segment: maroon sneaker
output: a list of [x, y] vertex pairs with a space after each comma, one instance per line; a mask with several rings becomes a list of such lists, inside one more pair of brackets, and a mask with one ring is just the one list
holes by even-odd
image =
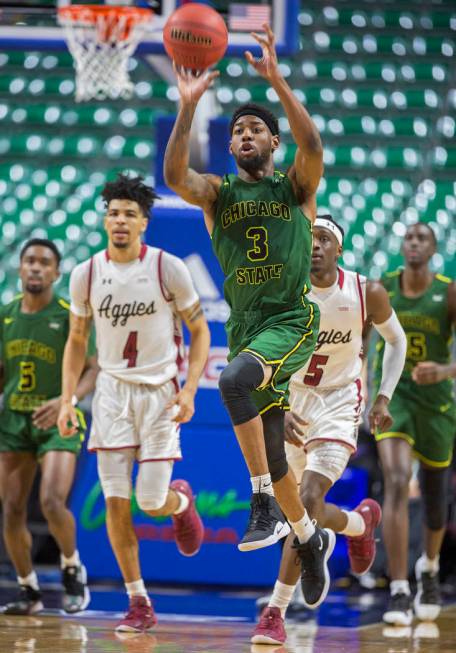
[[251, 639], [251, 643], [256, 644], [283, 644], [286, 640], [286, 633], [284, 625], [284, 620], [281, 615], [281, 610], [277, 607], [268, 607], [270, 606], [264, 608], [260, 616], [259, 622], [255, 627], [253, 635]]
[[135, 595], [130, 598], [129, 609], [125, 616], [118, 624], [115, 630], [119, 632], [144, 632], [153, 628], [157, 623], [157, 619], [152, 606], [144, 596]]
[[359, 536], [347, 536], [348, 546], [348, 553], [351, 569], [356, 574], [361, 575], [369, 571], [375, 559], [376, 551], [376, 545], [374, 537], [375, 529], [380, 523], [382, 516], [382, 511], [380, 505], [375, 501], [371, 499], [365, 499], [355, 508], [355, 512], [359, 513], [365, 522], [365, 532]]
[[189, 504], [185, 511], [179, 514], [172, 515], [176, 545], [180, 553], [185, 556], [189, 557], [197, 554], [202, 544], [204, 536], [204, 525], [196, 509], [192, 490], [188, 482], [181, 479], [173, 481], [170, 485], [171, 489], [186, 495], [189, 500]]

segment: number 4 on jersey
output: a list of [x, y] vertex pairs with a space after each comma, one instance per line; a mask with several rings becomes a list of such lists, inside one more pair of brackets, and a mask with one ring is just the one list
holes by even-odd
[[123, 358], [128, 360], [127, 368], [136, 367], [137, 357], [138, 356], [137, 341], [138, 331], [133, 331], [129, 333], [123, 352]]

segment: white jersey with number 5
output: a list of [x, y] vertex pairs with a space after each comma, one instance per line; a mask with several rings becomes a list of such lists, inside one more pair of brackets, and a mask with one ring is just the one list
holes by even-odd
[[176, 316], [176, 311], [184, 311], [199, 300], [186, 265], [178, 258], [159, 249], [143, 245], [138, 259], [124, 264], [112, 262], [106, 249], [74, 268], [70, 281], [71, 309], [76, 315], [93, 318], [95, 326], [99, 365], [102, 371], [118, 379], [136, 384], [161, 385], [177, 377], [179, 352], [180, 323]]
[[294, 374], [291, 380], [292, 387], [300, 391], [307, 387], [324, 390], [332, 388], [344, 387], [360, 378], [362, 367], [362, 333], [366, 315], [366, 278], [356, 273], [338, 268], [338, 279], [331, 288], [318, 288], [313, 285], [312, 290], [308, 297], [320, 307], [320, 327], [316, 347], [306, 366]]

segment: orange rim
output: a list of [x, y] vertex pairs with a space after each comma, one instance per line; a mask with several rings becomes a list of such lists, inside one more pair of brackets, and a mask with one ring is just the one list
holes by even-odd
[[86, 5], [70, 5], [57, 8], [60, 19], [67, 22], [96, 23], [99, 18], [127, 18], [133, 23], [147, 22], [152, 19], [153, 11], [149, 9], [129, 6]]

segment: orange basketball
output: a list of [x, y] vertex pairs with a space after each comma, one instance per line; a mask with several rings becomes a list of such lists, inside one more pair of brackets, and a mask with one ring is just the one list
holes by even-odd
[[172, 60], [178, 65], [190, 69], [203, 70], [213, 65], [221, 59], [226, 51], [228, 40], [228, 31], [222, 18], [212, 7], [199, 3], [190, 3], [182, 6], [170, 15], [164, 27], [163, 38], [165, 50]]

